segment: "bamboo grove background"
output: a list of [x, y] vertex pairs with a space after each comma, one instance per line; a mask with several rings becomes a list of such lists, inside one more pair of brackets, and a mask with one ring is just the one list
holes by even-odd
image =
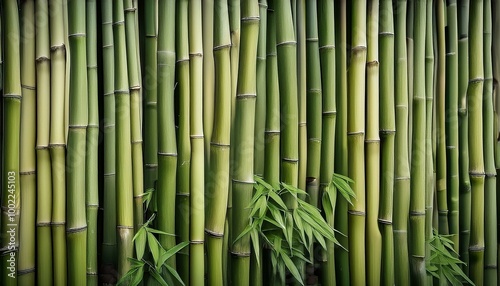
[[[113, 284], [132, 267], [128, 258], [136, 255], [132, 239], [140, 227], [155, 213], [154, 228], [173, 235], [152, 234], [166, 250], [182, 241], [190, 244], [165, 262], [177, 271], [186, 285], [268, 285], [271, 263], [265, 254], [257, 264], [249, 235], [233, 242], [248, 224], [255, 174], [274, 186], [282, 182], [306, 191], [309, 203], [322, 209], [341, 246], [329, 242], [326, 252], [317, 247], [312, 264], [302, 269], [307, 285], [428, 285], [434, 282], [427, 265], [432, 258], [430, 242], [435, 235], [449, 235], [462, 269], [477, 286], [498, 284], [498, 243], [497, 174], [500, 167], [498, 80], [500, 76], [500, 3], [489, 0], [348, 1], [344, 0], [142, 0], [3, 0], [1, 4], [1, 143], [2, 148], [1, 285], [82, 285]], [[329, 213], [321, 202], [333, 173], [349, 176], [356, 197], [351, 205], [341, 196], [337, 196]], [[301, 207], [293, 196], [282, 197], [290, 212]], [[147, 208], [142, 201], [152, 188], [152, 198]], [[8, 270], [14, 256], [16, 268]]]

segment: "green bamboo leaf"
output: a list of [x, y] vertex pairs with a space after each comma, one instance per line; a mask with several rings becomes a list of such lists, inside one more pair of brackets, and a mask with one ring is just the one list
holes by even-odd
[[287, 208], [285, 204], [281, 198], [273, 191], [271, 191], [267, 194], [283, 209], [281, 210], [287, 210]]
[[175, 277], [176, 279], [181, 285], [185, 286], [185, 284], [182, 279], [179, 275], [177, 271], [173, 268], [170, 266], [166, 264], [165, 263], [166, 268], [173, 277], [174, 275], [174, 279]]
[[278, 224], [280, 228], [284, 231], [286, 230], [286, 228], [285, 224], [283, 220], [283, 218], [280, 212], [275, 206], [271, 205], [268, 205], [269, 209], [274, 219]]
[[285, 238], [288, 243], [289, 247], [292, 247], [293, 243], [293, 231], [294, 229], [293, 218], [291, 213], [287, 212], [285, 218], [286, 228], [284, 234], [285, 234]]
[[147, 227], [148, 228], [146, 228], [149, 233], [161, 234], [162, 235], [175, 236], [175, 234], [173, 234], [165, 232], [155, 229]]
[[140, 284], [143, 279], [144, 273], [144, 267], [139, 267], [135, 273], [131, 283], [131, 285], [136, 286]]
[[293, 256], [298, 258], [303, 261], [307, 263], [312, 263], [312, 261], [310, 259], [306, 258], [304, 253], [299, 249], [295, 248], [292, 248], [293, 250], [294, 255]]
[[252, 224], [247, 225], [241, 234], [235, 239], [233, 243], [237, 241], [247, 234], [253, 229], [255, 228], [255, 224], [252, 223]]
[[286, 267], [297, 281], [302, 285], [304, 285], [301, 275], [296, 266], [287, 254], [283, 252], [281, 252], [281, 256], [286, 266]]
[[333, 242], [337, 243], [332, 229], [323, 219], [319, 214], [320, 213], [315, 214], [308, 212], [302, 211], [304, 210], [299, 209], [299, 213], [302, 219], [311, 225], [311, 227], [321, 233], [324, 237]]
[[135, 241], [136, 255], [137, 259], [141, 260], [144, 254], [146, 243], [146, 236], [147, 236], [145, 228], [141, 227], [135, 236], [134, 235], [133, 241]]
[[255, 228], [250, 231], [251, 240], [253, 245], [254, 252], [257, 262], [258, 265], [260, 265], [260, 246], [258, 232]]
[[152, 233], [147, 233], [148, 239], [148, 245], [153, 257], [154, 263], [156, 266], [158, 261], [159, 255], [159, 243], [156, 238]]
[[267, 194], [267, 190], [261, 185], [257, 185], [255, 188], [256, 191], [255, 192], [250, 203], [250, 206], [254, 205], [263, 195]]
[[162, 251], [161, 252], [157, 266], [161, 267], [168, 259], [177, 253], [185, 247], [189, 245], [189, 242], [185, 241], [176, 245], [168, 250], [163, 249], [160, 244], [160, 246]]
[[317, 231], [315, 230], [313, 230], [313, 234], [316, 239], [316, 240], [321, 246], [325, 251], [327, 248], [326, 243], [323, 236]]
[[324, 212], [326, 217], [329, 217], [333, 215], [333, 205], [331, 200], [329, 191], [325, 191], [322, 197], [322, 204]]
[[152, 277], [159, 283], [163, 286], [169, 286], [167, 282], [162, 278], [160, 274], [153, 269], [153, 270], [149, 272]]
[[267, 204], [266, 198], [262, 196], [262, 197], [259, 198], [255, 204], [251, 206], [250, 218], [251, 217], [253, 217], [258, 210], [259, 212], [259, 217], [262, 217], [261, 212], [262, 214], [261, 210], [263, 207], [265, 211], [265, 209]]
[[295, 226], [296, 226], [299, 232], [300, 237], [304, 243], [305, 245], [306, 241], [306, 240], [304, 228], [302, 221], [302, 220], [298, 214], [296, 209], [294, 209], [293, 212], [293, 218], [295, 222]]
[[308, 196], [308, 194], [304, 191], [298, 188], [287, 184], [283, 182], [281, 183], [284, 189], [285, 189], [292, 194], [296, 196], [296, 195], [300, 194]]
[[280, 229], [282, 229], [282, 226], [274, 220], [268, 217], [263, 217], [263, 220], [270, 223]]

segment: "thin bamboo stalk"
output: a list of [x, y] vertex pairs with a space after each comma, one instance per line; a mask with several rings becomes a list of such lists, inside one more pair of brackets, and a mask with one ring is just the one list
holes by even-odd
[[496, 216], [497, 212], [496, 175], [494, 145], [495, 144], [494, 131], [493, 86], [492, 55], [492, 21], [491, 0], [484, 0], [484, 18], [483, 36], [484, 44], [483, 48], [484, 58], [484, 82], [482, 106], [483, 110], [483, 137], [485, 178], [484, 197], [484, 219], [485, 240], [484, 271], [484, 284], [489, 285], [497, 285], [497, 218]]
[[410, 206], [410, 216], [409, 221], [411, 238], [410, 245], [410, 266], [411, 280], [418, 285], [423, 285], [426, 279], [425, 258], [425, 152], [425, 124], [426, 120], [425, 113], [425, 85], [419, 84], [425, 81], [425, 21], [420, 20], [426, 18], [426, 1], [420, 1], [415, 1], [414, 32], [414, 82], [418, 84], [413, 85], [413, 123], [412, 144]]
[[[393, 226], [393, 199], [395, 172], [395, 159], [394, 155], [395, 147], [396, 120], [395, 116], [395, 87], [394, 78], [395, 74], [394, 63], [394, 53], [395, 49], [394, 44], [394, 27], [393, 18], [392, 1], [382, 1], [380, 9], [380, 63], [380, 130], [382, 161], [381, 159], [380, 211], [378, 215], [382, 237], [382, 264], [381, 285], [394, 285], [394, 249]], [[370, 43], [368, 43], [369, 51], [370, 55]]]
[[133, 190], [131, 144], [131, 104], [128, 79], [128, 67], [126, 49], [126, 40], [123, 1], [119, 0], [113, 1], [113, 29], [114, 51], [114, 66], [115, 112], [116, 136], [115, 140], [116, 160], [116, 206], [117, 218], [116, 222], [117, 232], [117, 267], [119, 279], [130, 269], [130, 263], [127, 258], [133, 256], [133, 246], [132, 239], [134, 234], [133, 203]]
[[[336, 58], [336, 104], [338, 107], [338, 113], [335, 131], [335, 152], [336, 156], [335, 165], [335, 172], [347, 176], [348, 174], [348, 156], [347, 123], [348, 114], [347, 103], [347, 52], [347, 4], [345, 0], [335, 1], [335, 17], [336, 21], [335, 25]], [[349, 249], [348, 230], [348, 206], [347, 202], [343, 197], [339, 197], [336, 204], [334, 225], [337, 230], [343, 234], [338, 236], [338, 241], [345, 249]], [[350, 275], [349, 270], [349, 253], [343, 249], [336, 246], [335, 251], [335, 270], [337, 274], [337, 283], [341, 285], [347, 285], [350, 283], [349, 279]]]
[[[50, 133], [49, 144], [51, 164], [52, 180], [52, 220], [51, 224], [52, 232], [53, 262], [53, 270], [58, 269], [53, 274], [53, 285], [67, 285], [67, 247], [65, 231], [66, 231], [66, 160], [66, 122], [65, 117], [67, 102], [66, 94], [65, 90], [69, 88], [69, 82], [67, 79], [67, 54], [68, 47], [65, 42], [64, 9], [65, 11], [64, 1], [49, 1], [50, 41], [50, 122]], [[45, 169], [44, 163], [40, 162], [39, 170]], [[39, 152], [43, 153], [42, 149], [39, 148]], [[38, 175], [42, 178], [42, 173]], [[49, 157], [45, 153], [44, 156]]]
[[364, 261], [365, 251], [366, 200], [365, 179], [365, 164], [364, 160], [365, 156], [364, 144], [365, 136], [365, 88], [366, 84], [365, 79], [367, 52], [366, 25], [367, 6], [366, 1], [352, 1], [351, 20], [351, 29], [352, 33], [350, 66], [348, 72], [348, 123], [347, 127], [348, 149], [348, 155], [351, 160], [351, 164], [349, 164], [349, 177], [355, 182], [351, 184], [357, 198], [349, 208], [349, 262], [350, 266], [353, 270], [350, 274], [350, 281], [351, 285], [363, 285], [367, 282], [366, 277], [366, 266]]
[[[234, 165], [232, 183], [234, 212], [231, 227], [232, 234], [230, 239], [237, 237], [247, 226], [249, 217], [249, 211], [247, 207], [251, 200], [253, 188], [253, 173], [254, 167], [253, 163], [256, 89], [256, 65], [259, 23], [259, 8], [257, 0], [242, 2], [241, 11], [241, 48], [240, 52], [236, 104], [234, 128], [234, 150]], [[249, 275], [250, 259], [250, 240], [248, 234], [232, 244], [231, 250], [233, 259], [231, 269], [233, 282], [239, 285], [249, 285], [250, 279]]]
[[407, 20], [406, 31], [407, 39], [406, 37], [407, 47], [407, 64], [408, 66], [407, 71], [408, 73], [407, 77], [408, 81], [408, 149], [409, 159], [410, 165], [412, 158], [413, 120], [413, 94], [414, 90], [413, 86], [414, 82], [414, 30], [415, 4], [415, 0], [407, 0]]
[[[379, 48], [379, 22], [382, 29], [385, 18], [379, 18], [379, 0], [368, 2], [367, 11], [367, 47], [366, 70], [366, 134], [364, 139], [365, 157], [366, 187], [366, 235], [365, 239], [366, 243], [366, 275], [367, 283], [374, 285], [380, 285], [381, 281], [382, 259], [382, 255], [383, 239], [381, 233], [385, 220], [381, 223], [381, 230], [378, 223], [379, 211], [382, 212], [380, 203], [385, 204], [385, 200], [389, 198], [387, 192], [383, 195], [381, 187], [389, 185], [384, 182], [386, 174], [385, 169], [389, 160], [381, 160], [381, 146], [380, 137], [384, 138], [385, 134], [383, 128], [380, 124], [385, 115], [379, 111], [387, 103], [380, 101], [379, 88], [384, 88], [384, 78], [380, 77]], [[387, 99], [388, 94], [381, 93], [383, 99]], [[381, 37], [380, 41], [381, 49], [383, 43]], [[385, 159], [390, 155], [385, 153]], [[392, 251], [392, 249], [384, 249], [387, 251]], [[380, 53], [384, 52], [382, 48]], [[383, 90], [388, 93], [387, 89]], [[385, 65], [389, 64], [384, 62]]]
[[66, 163], [68, 167], [67, 172], [67, 218], [68, 218], [66, 231], [68, 248], [68, 283], [73, 285], [80, 284], [85, 285], [87, 281], [86, 272], [87, 237], [86, 206], [85, 202], [86, 176], [81, 175], [86, 171], [86, 156], [82, 156], [82, 151], [86, 149], [86, 143], [88, 120], [87, 58], [86, 51], [86, 10], [85, 1], [68, 1], [68, 27], [69, 47], [71, 51], [70, 58], [71, 63], [70, 67], [69, 98], [69, 114], [67, 159]]
[[484, 249], [485, 245], [484, 228], [484, 187], [485, 182], [483, 140], [483, 108], [482, 104], [483, 96], [484, 74], [483, 41], [483, 32], [484, 2], [480, 1], [471, 1], [470, 12], [469, 31], [470, 35], [469, 48], [469, 84], [467, 92], [468, 121], [469, 127], [468, 139], [469, 147], [469, 172], [471, 184], [471, 220], [469, 252], [470, 259], [469, 263], [470, 279], [477, 285], [483, 285], [484, 271]]
[[[22, 87], [21, 114], [19, 172], [20, 170], [20, 200], [21, 198], [19, 229], [19, 258], [17, 266], [18, 284], [25, 285], [35, 285], [35, 252], [35, 220], [36, 214], [35, 210], [36, 202], [36, 160], [35, 149], [36, 127], [36, 80], [35, 57], [35, 4], [33, 0], [28, 0], [21, 3], [21, 35], [22, 39], [21, 46], [21, 83]], [[46, 122], [45, 128], [50, 125]]]
[[[177, 171], [176, 184], [177, 182], [176, 213], [177, 220], [183, 222], [176, 224], [176, 232], [179, 236], [178, 242], [189, 241], [190, 221], [189, 215], [190, 211], [190, 165], [191, 153], [190, 130], [190, 85], [189, 70], [190, 66], [188, 37], [184, 36], [188, 34], [188, 1], [180, 1], [176, 7], [177, 11], [176, 18], [176, 38], [177, 74], [179, 86], [178, 89], [179, 113], [179, 127], [177, 141], [178, 150]], [[189, 283], [189, 248], [185, 247], [177, 256], [177, 267], [180, 275], [185, 283]]]
[[410, 197], [410, 173], [408, 147], [408, 84], [408, 62], [406, 41], [407, 9], [407, 2], [399, 0], [396, 12], [395, 49], [396, 60], [395, 75], [395, 101], [396, 131], [395, 140], [395, 167], [394, 190], [394, 215], [393, 219], [394, 227], [394, 263], [395, 285], [406, 285], [410, 284], [409, 267], [408, 240], [408, 221]]
[[189, 2], [188, 11], [188, 29], [190, 68], [190, 127], [191, 149], [190, 190], [190, 213], [191, 217], [190, 224], [190, 285], [203, 285], [205, 268], [204, 257], [204, 236], [205, 224], [204, 196], [205, 188], [204, 177], [205, 173], [204, 168], [204, 144], [203, 121], [203, 80], [203, 55], [202, 38], [198, 35], [202, 35], [202, 6], [200, 1]]
[[[65, 74], [65, 80], [68, 84], [65, 85], [64, 104], [65, 104], [64, 108], [65, 140], [66, 144], [68, 143], [69, 125], [69, 111], [70, 105], [69, 101], [70, 93], [70, 67], [71, 61], [67, 60], [65, 62], [66, 65], [65, 70], [67, 71]], [[64, 45], [67, 47], [66, 52], [66, 59], [69, 59], [71, 58], [71, 53], [68, 34], [69, 36], [68, 5], [68, 0], [61, 0], [63, 7], [62, 6], [63, 30], [63, 37]]]
[[214, 13], [214, 33], [213, 52], [215, 59], [215, 111], [215, 118], [210, 151], [211, 153], [210, 157], [209, 182], [207, 192], [207, 218], [206, 216], [208, 283], [210, 285], [224, 285], [223, 258], [225, 254], [222, 250], [226, 216], [229, 184], [230, 131], [231, 107], [231, 87], [229, 83], [231, 79], [230, 60], [230, 41], [229, 20], [227, 2], [223, 0], [215, 2], [217, 9]]
[[306, 73], [307, 69], [307, 49], [306, 22], [306, 0], [296, 0], [292, 2], [292, 12], [297, 44], [297, 52], [296, 56], [297, 62], [297, 81], [298, 113], [298, 156], [299, 160], [298, 165], [298, 187], [303, 190], [306, 190], [308, 143], [307, 116], [307, 77]]
[[206, 180], [208, 177], [210, 166], [210, 156], [211, 154], [210, 149], [212, 134], [214, 127], [215, 98], [214, 57], [213, 51], [214, 43], [214, 0], [202, 1], [202, 14], [203, 64], [203, 135], [204, 133], [205, 174]]
[[460, 188], [459, 193], [459, 227], [460, 231], [459, 240], [459, 253], [461, 260], [466, 263], [462, 267], [467, 276], [469, 272], [469, 252], [471, 213], [471, 186], [469, 176], [469, 161], [468, 138], [468, 126], [467, 97], [467, 92], [469, 76], [468, 59], [468, 38], [469, 16], [469, 0], [460, 0], [458, 7], [458, 31], [459, 37], [458, 52], [459, 58], [458, 67], [459, 71], [458, 78], [458, 91], [459, 95], [458, 102], [459, 134], [459, 182]]

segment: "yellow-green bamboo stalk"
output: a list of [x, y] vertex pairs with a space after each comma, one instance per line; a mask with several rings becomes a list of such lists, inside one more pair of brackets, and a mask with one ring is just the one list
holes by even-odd
[[307, 78], [306, 74], [307, 66], [306, 61], [307, 53], [306, 48], [307, 44], [306, 27], [306, 4], [307, 0], [296, 0], [292, 2], [292, 12], [297, 44], [297, 52], [296, 56], [297, 62], [297, 81], [298, 113], [298, 149], [298, 156], [299, 160], [298, 165], [298, 187], [303, 190], [306, 190], [307, 164], [308, 143], [307, 118]]
[[[65, 133], [65, 140], [66, 144], [68, 143], [69, 125], [69, 110], [70, 102], [69, 104], [70, 90], [69, 84], [70, 80], [70, 65], [72, 61], [68, 60], [64, 62], [66, 66], [65, 69], [67, 71], [65, 74], [65, 80], [68, 84], [65, 85], [64, 115]], [[61, 0], [63, 7], [62, 6], [63, 33], [63, 37], [64, 45], [67, 47], [66, 52], [66, 59], [70, 59], [70, 54], [71, 54], [68, 35], [69, 31], [68, 10], [68, 0]]]
[[137, 231], [143, 223], [143, 198], [142, 200], [144, 186], [143, 165], [142, 130], [141, 132], [141, 92], [140, 69], [138, 54], [138, 47], [136, 39], [136, 9], [133, 4], [132, 0], [124, 0], [125, 27], [126, 35], [127, 58], [130, 100], [131, 131], [132, 159], [134, 211], [134, 231]]
[[205, 167], [206, 179], [208, 179], [211, 152], [210, 151], [210, 146], [214, 124], [215, 101], [214, 100], [215, 85], [214, 72], [214, 56], [213, 52], [214, 42], [214, 0], [202, 1], [202, 17], [203, 61], [203, 125], [204, 141]]
[[484, 0], [484, 14], [483, 18], [484, 24], [483, 30], [484, 44], [483, 48], [484, 58], [484, 82], [482, 106], [483, 110], [483, 137], [485, 178], [484, 197], [484, 215], [485, 219], [484, 223], [485, 237], [484, 274], [484, 285], [497, 285], [497, 207], [495, 155], [494, 150], [495, 139], [494, 136], [493, 83], [492, 58], [492, 21], [491, 0]]
[[408, 67], [407, 71], [408, 75], [407, 77], [408, 81], [408, 149], [409, 159], [410, 165], [412, 158], [412, 148], [413, 116], [413, 94], [414, 90], [413, 86], [414, 82], [414, 30], [415, 4], [415, 0], [407, 0], [407, 23], [406, 27], [407, 57], [407, 63]]
[[[500, 37], [493, 37], [492, 40], [493, 75], [493, 96], [495, 116], [494, 122], [495, 148], [495, 161], [497, 181], [497, 186], [497, 191], [500, 191], [500, 184], [497, 179], [500, 177], [500, 90], [499, 92], [500, 83], [499, 79], [500, 73]], [[492, 33], [495, 34], [500, 32], [500, 6], [497, 1], [493, 1], [492, 10], [493, 19], [492, 20]], [[500, 240], [497, 243], [497, 255], [500, 255]], [[499, 228], [498, 223], [500, 220], [500, 213], [497, 212], [497, 229]], [[497, 271], [497, 281], [500, 281], [500, 271]]]
[[131, 137], [131, 104], [128, 79], [128, 69], [126, 47], [126, 41], [123, 0], [115, 0], [113, 3], [113, 28], [114, 50], [114, 68], [115, 72], [114, 83], [115, 95], [116, 137], [115, 141], [116, 159], [116, 204], [117, 218], [116, 222], [117, 226], [117, 268], [119, 278], [125, 274], [130, 268], [130, 262], [127, 257], [133, 257], [133, 244], [132, 240], [134, 233], [133, 191]]
[[[190, 198], [190, 162], [191, 154], [190, 131], [190, 89], [189, 66], [189, 45], [187, 36], [188, 30], [188, 1], [180, 1], [176, 7], [177, 11], [176, 16], [176, 40], [177, 72], [176, 70], [178, 81], [179, 119], [177, 143], [178, 149], [177, 171], [176, 184], [177, 182], [176, 213], [177, 220], [182, 223], [176, 223], [176, 233], [179, 237], [178, 241], [182, 242], [190, 240], [189, 236], [190, 222], [189, 214]], [[179, 274], [185, 283], [189, 283], [189, 248], [186, 247], [177, 254], [177, 266]]]
[[[395, 115], [395, 91], [394, 78], [395, 74], [394, 65], [394, 27], [393, 18], [392, 1], [383, 0], [381, 4], [380, 11], [380, 71], [380, 126], [381, 148], [382, 157], [381, 161], [380, 194], [380, 210], [378, 215], [382, 237], [382, 264], [381, 285], [394, 285], [394, 249], [393, 226], [393, 199], [395, 172], [394, 174], [395, 159], [394, 155], [395, 147], [396, 120]], [[370, 41], [368, 45], [370, 56]], [[367, 240], [372, 238], [367, 236]]]
[[[20, 163], [19, 167], [20, 175], [20, 194], [21, 204], [19, 228], [19, 259], [17, 263], [18, 284], [23, 285], [35, 285], [35, 219], [36, 215], [35, 211], [36, 201], [36, 163], [35, 148], [36, 126], [36, 95], [35, 42], [35, 4], [33, 0], [23, 1], [21, 8], [21, 35], [22, 39], [21, 46], [21, 81], [22, 89], [21, 112], [20, 149]], [[48, 121], [46, 124], [45, 128], [49, 127]]]
[[470, 36], [469, 47], [469, 86], [467, 92], [467, 98], [469, 133], [468, 141], [469, 145], [469, 172], [471, 183], [471, 228], [469, 250], [470, 279], [477, 285], [483, 285], [484, 271], [484, 250], [485, 246], [484, 229], [484, 190], [485, 178], [483, 144], [483, 108], [482, 104], [483, 96], [484, 72], [483, 45], [483, 29], [484, 5], [483, 1], [471, 1], [469, 29]]
[[87, 227], [85, 205], [86, 176], [83, 175], [86, 169], [86, 156], [82, 156], [82, 152], [86, 149], [86, 143], [88, 120], [88, 104], [86, 38], [85, 1], [68, 1], [68, 34], [71, 53], [69, 59], [71, 63], [70, 67], [69, 98], [69, 114], [67, 160], [67, 213], [68, 218], [66, 231], [67, 235], [68, 251], [68, 284], [75, 285], [79, 284], [86, 285]]
[[459, 177], [460, 191], [459, 202], [459, 227], [460, 231], [459, 242], [459, 253], [460, 257], [466, 264], [461, 267], [468, 276], [469, 270], [469, 251], [471, 212], [471, 187], [469, 177], [469, 161], [468, 138], [468, 126], [467, 97], [466, 99], [469, 78], [468, 57], [468, 39], [469, 17], [469, 0], [460, 0], [458, 7], [458, 27], [459, 41], [458, 50], [459, 60], [458, 67], [459, 71], [458, 78], [458, 91], [459, 95], [458, 102], [459, 132]]
[[393, 218], [394, 228], [394, 263], [395, 285], [406, 285], [410, 284], [409, 269], [408, 238], [408, 223], [410, 196], [410, 173], [408, 147], [408, 70], [406, 36], [407, 2], [399, 0], [396, 12], [395, 47], [396, 62], [395, 77], [395, 106], [396, 124], [395, 147], [395, 167], [394, 190], [394, 214]]
[[350, 274], [350, 281], [351, 285], [363, 285], [367, 282], [366, 278], [365, 251], [366, 200], [365, 189], [365, 164], [364, 160], [365, 156], [364, 144], [365, 136], [365, 78], [367, 51], [366, 26], [367, 2], [358, 0], [352, 2], [351, 19], [351, 29], [352, 33], [350, 66], [348, 72], [348, 122], [347, 126], [348, 148], [348, 155], [350, 159], [348, 176], [355, 182], [351, 185], [357, 198], [349, 208], [349, 265], [353, 270]]
[[37, 90], [36, 119], [37, 125], [36, 132], [37, 136], [36, 141], [36, 148], [38, 176], [38, 180], [36, 186], [38, 190], [37, 195], [37, 213], [36, 217], [37, 235], [36, 245], [37, 253], [36, 257], [37, 261], [37, 283], [40, 285], [53, 285], [53, 258], [51, 225], [52, 205], [52, 180], [51, 165], [49, 149], [49, 144], [51, 109], [50, 52], [49, 21], [49, 7], [48, 1], [36, 1], [36, 12], [38, 16], [35, 20], [36, 34], [36, 72]]
[[[237, 237], [249, 223], [249, 211], [247, 207], [251, 200], [253, 188], [253, 173], [254, 167], [253, 162], [256, 89], [256, 66], [259, 23], [259, 8], [257, 0], [243, 2], [241, 8], [241, 46], [239, 62], [238, 81], [234, 127], [234, 150], [234, 165], [232, 181], [233, 201], [234, 208], [231, 228], [232, 234], [230, 239]], [[246, 235], [237, 241], [233, 242], [231, 250], [233, 259], [231, 269], [233, 283], [240, 285], [249, 285], [250, 279], [250, 236]]]
[[[52, 179], [52, 236], [53, 258], [53, 285], [67, 285], [67, 252], [65, 230], [66, 232], [66, 139], [66, 122], [65, 118], [66, 108], [69, 104], [67, 101], [65, 90], [69, 88], [68, 76], [70, 70], [66, 70], [67, 62], [67, 50], [64, 20], [65, 8], [64, 1], [49, 1], [50, 41], [50, 56], [51, 60], [50, 65], [50, 125], [50, 152]], [[39, 166], [39, 170], [43, 169], [46, 162]], [[39, 152], [43, 153], [42, 149], [39, 148]], [[39, 146], [43, 145], [43, 141]], [[48, 157], [47, 153], [44, 156]]]
[[190, 285], [203, 285], [205, 269], [204, 256], [205, 205], [204, 200], [205, 187], [204, 178], [204, 152], [203, 113], [203, 51], [201, 33], [202, 35], [202, 6], [201, 2], [196, 1], [189, 3], [188, 10], [188, 29], [190, 68], [190, 127], [191, 149], [190, 190], [190, 279]]
[[102, 67], [103, 77], [104, 115], [103, 119], [104, 141], [104, 155], [103, 170], [104, 176], [103, 203], [104, 207], [103, 220], [102, 268], [104, 276], [111, 273], [107, 270], [116, 266], [116, 199], [115, 162], [116, 158], [115, 145], [115, 108], [114, 85], [114, 54], [113, 31], [112, 26], [113, 22], [112, 15], [112, 1], [102, 1], [102, 13], [102, 46], [103, 60]]
[[[347, 107], [347, 20], [347, 4], [345, 0], [341, 0], [335, 2], [336, 8], [335, 22], [336, 48], [336, 104], [338, 107], [338, 113], [335, 131], [335, 152], [336, 156], [335, 165], [335, 172], [347, 176], [348, 174], [348, 152], [347, 129], [348, 110]], [[338, 197], [335, 212], [335, 229], [345, 235], [338, 235], [339, 242], [345, 249], [349, 249], [348, 232], [348, 206], [347, 201], [342, 197]], [[337, 283], [341, 285], [347, 285], [350, 283], [349, 279], [350, 275], [349, 270], [349, 253], [343, 249], [336, 246], [335, 264], [336, 266], [335, 270], [337, 274]]]
[[214, 12], [214, 35], [213, 52], [215, 59], [215, 77], [215, 118], [210, 151], [211, 153], [210, 157], [209, 182], [207, 189], [207, 216], [206, 218], [208, 285], [224, 285], [225, 280], [223, 269], [223, 242], [229, 185], [230, 129], [231, 109], [231, 87], [229, 83], [231, 78], [230, 61], [230, 41], [229, 22], [227, 2], [224, 0], [214, 2], [217, 8]]
[[418, 285], [423, 285], [426, 279], [425, 256], [425, 155], [425, 130], [426, 126], [425, 107], [425, 85], [420, 83], [425, 82], [425, 21], [421, 21], [426, 18], [426, 0], [415, 0], [414, 31], [414, 59], [413, 63], [414, 67], [413, 103], [412, 122], [413, 126], [412, 141], [410, 208], [410, 215], [409, 220], [411, 240], [410, 241], [410, 260], [411, 280]]
[[[367, 11], [367, 47], [366, 70], [366, 134], [365, 139], [366, 201], [366, 280], [372, 285], [380, 285], [381, 281], [382, 261], [382, 253], [383, 242], [378, 222], [379, 212], [379, 202], [381, 207], [389, 201], [387, 190], [388, 183], [383, 180], [391, 180], [385, 176], [390, 176], [386, 169], [389, 161], [392, 154], [383, 154], [383, 161], [381, 161], [381, 147], [380, 137], [387, 139], [385, 127], [387, 128], [387, 124], [390, 110], [388, 108], [389, 102], [380, 101], [379, 94], [379, 85], [384, 92], [381, 93], [382, 99], [387, 100], [389, 96], [388, 85], [384, 86], [384, 78], [379, 76], [379, 0], [368, 2]], [[380, 226], [382, 230], [386, 223], [391, 221], [386, 220], [388, 216], [384, 216]], [[381, 110], [384, 106], [386, 114], [382, 113], [379, 116], [379, 107]], [[380, 24], [382, 29], [385, 19], [380, 17]], [[392, 254], [392, 249], [386, 249], [384, 254]], [[383, 211], [387, 212], [388, 204], [384, 210], [380, 209], [380, 214]], [[386, 123], [386, 126], [380, 126], [379, 123]], [[384, 44], [380, 38], [380, 45]], [[384, 236], [384, 243], [388, 236]], [[386, 52], [381, 48], [381, 53]], [[385, 66], [390, 63], [384, 62]], [[380, 188], [385, 186], [386, 190]], [[386, 150], [387, 146], [382, 145]], [[385, 46], [386, 50], [390, 47]]]

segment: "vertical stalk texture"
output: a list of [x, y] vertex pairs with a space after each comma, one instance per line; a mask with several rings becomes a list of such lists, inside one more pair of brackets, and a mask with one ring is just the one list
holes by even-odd
[[298, 165], [298, 187], [303, 190], [306, 190], [307, 165], [308, 161], [308, 139], [307, 116], [307, 61], [307, 42], [306, 27], [307, 23], [306, 8], [306, 4], [307, 0], [292, 1], [292, 8], [293, 20], [295, 31], [295, 36], [297, 44], [296, 54], [297, 80], [298, 113], [298, 156], [299, 160]]
[[212, 134], [214, 126], [215, 104], [215, 97], [214, 58], [213, 50], [214, 44], [214, 14], [216, 9], [220, 9], [214, 5], [216, 0], [209, 0], [205, 1], [202, 1], [202, 37], [203, 41], [202, 45], [203, 55], [203, 105], [203, 123], [205, 167], [205, 176], [207, 181], [210, 167], [210, 146]]

